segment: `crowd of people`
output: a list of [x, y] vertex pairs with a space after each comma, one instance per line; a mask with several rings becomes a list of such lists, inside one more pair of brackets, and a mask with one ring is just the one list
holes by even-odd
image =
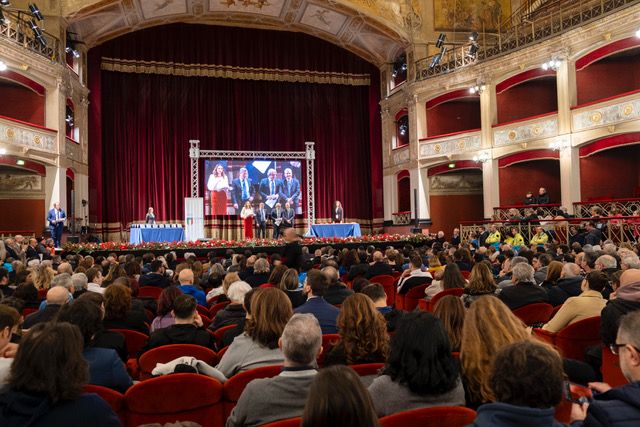
[[[212, 253], [200, 259], [194, 254], [154, 253], [99, 256], [72, 254], [29, 258], [18, 235], [4, 241], [5, 252], [0, 277], [0, 425], [82, 425], [89, 418], [106, 427], [120, 423], [108, 405], [94, 394], [82, 394], [84, 384], [100, 385], [124, 393], [137, 381], [125, 364], [130, 357], [124, 336], [112, 330], [125, 329], [149, 335], [141, 354], [167, 344], [196, 344], [223, 355], [211, 370], [221, 382], [255, 367], [282, 365], [279, 376], [250, 381], [228, 419], [227, 426], [253, 426], [299, 416], [304, 426], [376, 426], [380, 417], [419, 408], [462, 405], [477, 410], [476, 426], [556, 426], [553, 409], [562, 401], [567, 379], [593, 388], [593, 399], [573, 405], [573, 426], [630, 426], [640, 422], [640, 263], [638, 247], [605, 241], [598, 245], [559, 245], [549, 242], [515, 248], [509, 244], [432, 238], [421, 246], [338, 248], [327, 246], [312, 252], [293, 241], [283, 254], [228, 250], [222, 257]], [[536, 326], [552, 333], [583, 319], [601, 315], [601, 340], [617, 355], [629, 384], [614, 389], [601, 382], [601, 345], [588, 349], [582, 361], [566, 359], [542, 341], [514, 314], [515, 310], [540, 301], [560, 308], [550, 321]], [[433, 312], [397, 310], [389, 301], [389, 289], [379, 277], [396, 277], [393, 293], [402, 295], [422, 285], [425, 299], [435, 301]], [[376, 375], [360, 376], [346, 366], [380, 362], [382, 368]], [[210, 319], [201, 312], [223, 301], [227, 304]], [[158, 287], [159, 298], [145, 297], [140, 288]], [[161, 375], [179, 371], [168, 363]], [[457, 288], [461, 292], [443, 297], [438, 294]], [[226, 327], [219, 340], [212, 333]], [[329, 334], [337, 334], [333, 341], [322, 340]]]

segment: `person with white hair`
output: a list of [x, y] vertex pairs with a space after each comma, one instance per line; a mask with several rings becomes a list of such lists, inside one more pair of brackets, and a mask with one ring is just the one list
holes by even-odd
[[231, 302], [226, 307], [218, 312], [210, 325], [209, 329], [214, 330], [226, 326], [235, 325], [243, 323], [246, 313], [243, 304], [245, 296], [252, 288], [249, 284], [243, 281], [238, 281], [231, 284], [227, 292], [227, 296]]
[[635, 255], [630, 255], [626, 256], [621, 259], [620, 266], [622, 271], [625, 271], [629, 269], [640, 269], [640, 259], [637, 255], [633, 254]]
[[226, 423], [226, 427], [259, 426], [276, 421], [300, 416], [303, 412], [309, 390], [317, 372], [315, 365], [316, 358], [322, 352], [322, 333], [317, 319], [311, 314], [295, 314], [288, 322], [284, 329], [278, 344], [284, 355], [284, 366], [281, 373], [277, 377], [253, 380], [247, 385]]
[[582, 292], [582, 283], [583, 279], [580, 267], [574, 263], [566, 263], [563, 267], [556, 285], [550, 288], [548, 292], [549, 303], [555, 307], [564, 303], [568, 298], [579, 296]]
[[264, 258], [260, 258], [255, 261], [253, 268], [253, 273], [244, 279], [251, 287], [258, 287], [263, 284], [267, 283], [270, 275], [270, 266], [268, 261]]
[[532, 266], [527, 263], [519, 263], [512, 268], [512, 280], [514, 284], [505, 288], [499, 293], [498, 298], [502, 300], [509, 308], [513, 310], [529, 304], [544, 302], [548, 302], [547, 292], [541, 287], [534, 283], [534, 270]]
[[83, 293], [87, 291], [88, 283], [88, 279], [86, 273], [76, 273], [71, 276], [71, 280], [73, 285], [74, 291], [74, 297], [76, 297]]

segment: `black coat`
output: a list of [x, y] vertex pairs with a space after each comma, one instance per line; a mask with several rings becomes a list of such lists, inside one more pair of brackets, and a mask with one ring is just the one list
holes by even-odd
[[145, 334], [149, 334], [149, 328], [145, 323], [149, 321], [143, 312], [135, 310], [129, 310], [124, 319], [104, 319], [103, 324], [106, 329], [124, 329], [133, 330]]
[[209, 348], [213, 350], [215, 347], [215, 340], [213, 336], [204, 329], [195, 326], [191, 324], [176, 324], [171, 326], [154, 331], [151, 335], [147, 344], [144, 349], [144, 351], [165, 345], [176, 344], [194, 344]]
[[607, 346], [615, 343], [620, 319], [624, 315], [630, 312], [640, 310], [640, 301], [632, 301], [618, 298], [608, 302], [601, 313], [600, 336], [605, 346]]
[[246, 312], [244, 309], [242, 304], [229, 304], [223, 309], [218, 312], [210, 325], [209, 329], [214, 330], [225, 326], [236, 325], [243, 322], [243, 320], [246, 316]]
[[28, 329], [34, 326], [39, 323], [48, 322], [54, 319], [61, 307], [61, 305], [55, 304], [49, 304], [42, 310], [38, 311], [31, 314], [26, 317], [22, 326], [22, 329]]
[[366, 278], [369, 279], [376, 276], [383, 275], [393, 275], [393, 268], [386, 263], [382, 262], [375, 262], [374, 264], [370, 265], [365, 275]]
[[324, 299], [329, 303], [333, 305], [337, 305], [342, 304], [345, 299], [354, 293], [351, 289], [347, 288], [344, 284], [338, 283], [340, 284], [335, 284], [328, 287], [324, 296]]
[[504, 403], [491, 403], [480, 406], [478, 409], [476, 419], [468, 427], [559, 427], [565, 426], [554, 419], [555, 408], [547, 408], [543, 409], [512, 405]]
[[516, 285], [509, 286], [503, 289], [498, 296], [511, 310], [533, 303], [548, 302], [547, 292], [539, 286], [533, 283], [523, 282]]
[[555, 307], [563, 304], [568, 298], [578, 296], [582, 293], [581, 284], [584, 279], [580, 276], [575, 276], [577, 277], [563, 278], [558, 280], [556, 286], [552, 286], [548, 291], [548, 298], [551, 305]]
[[254, 288], [258, 287], [263, 284], [267, 283], [270, 275], [269, 271], [265, 273], [254, 273], [244, 279], [252, 288]]
[[601, 243], [602, 239], [602, 232], [596, 228], [595, 228], [585, 234], [585, 244], [595, 245], [599, 245]]
[[545, 193], [537, 196], [536, 199], [537, 204], [549, 204], [550, 202], [550, 198], [548, 194], [549, 193]]
[[126, 362], [128, 356], [126, 342], [125, 338], [122, 334], [115, 332], [103, 330], [97, 333], [94, 337], [89, 346], [93, 347], [111, 349], [115, 350], [123, 361]]
[[620, 387], [614, 388], [604, 393], [595, 396], [588, 409], [587, 416], [582, 424], [576, 424], [586, 427], [601, 427], [605, 426], [628, 427], [634, 427], [640, 425], [640, 382], [634, 382]]
[[289, 243], [285, 245], [282, 252], [282, 256], [284, 260], [285, 265], [290, 268], [294, 268], [300, 271], [300, 266], [302, 262], [302, 248], [299, 243], [293, 242], [295, 243]]
[[301, 290], [291, 291], [287, 290], [286, 293], [290, 300], [294, 309], [302, 305], [306, 302], [307, 298], [307, 297]]
[[171, 284], [168, 276], [162, 275], [158, 273], [147, 273], [149, 274], [142, 275], [139, 279], [139, 287], [148, 286], [153, 286], [163, 288], [167, 287]]

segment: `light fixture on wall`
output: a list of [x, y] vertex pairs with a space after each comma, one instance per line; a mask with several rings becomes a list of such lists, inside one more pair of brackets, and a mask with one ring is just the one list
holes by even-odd
[[25, 165], [25, 161], [21, 159], [19, 159], [16, 161], [16, 165], [21, 166]]
[[481, 84], [477, 84], [469, 88], [469, 92], [472, 94], [476, 94], [481, 95], [479, 94], [483, 93], [486, 88], [485, 84], [483, 83], [479, 83]]
[[484, 151], [473, 157], [473, 161], [481, 163], [485, 163], [491, 159], [491, 155], [488, 152]]
[[0, 72], [5, 71], [9, 68], [8, 67], [6, 63], [2, 61], [0, 61]]
[[7, 152], [6, 148], [0, 148], [0, 155], [5, 155]]
[[560, 67], [561, 63], [561, 60], [553, 58], [549, 61], [542, 64], [542, 69], [546, 71], [549, 70], [557, 71]]
[[555, 151], [560, 151], [571, 147], [570, 141], [567, 139], [563, 138], [558, 140], [550, 142], [550, 148]]
[[636, 37], [639, 38], [640, 38], [640, 29], [638, 29], [635, 33]]

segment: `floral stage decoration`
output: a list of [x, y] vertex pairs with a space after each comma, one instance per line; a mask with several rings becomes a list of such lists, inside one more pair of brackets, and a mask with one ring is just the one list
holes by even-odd
[[[78, 253], [131, 251], [196, 250], [231, 248], [278, 247], [284, 246], [286, 242], [282, 239], [252, 239], [250, 240], [212, 240], [169, 242], [152, 242], [136, 244], [131, 244], [124, 242], [78, 243], [66, 243], [63, 248], [64, 252]], [[421, 234], [402, 235], [398, 234], [379, 234], [375, 235], [366, 235], [359, 237], [349, 237], [343, 238], [331, 237], [327, 238], [305, 237], [299, 243], [304, 246], [312, 246], [356, 244], [394, 243], [398, 242], [421, 245], [427, 242], [428, 236]]]

